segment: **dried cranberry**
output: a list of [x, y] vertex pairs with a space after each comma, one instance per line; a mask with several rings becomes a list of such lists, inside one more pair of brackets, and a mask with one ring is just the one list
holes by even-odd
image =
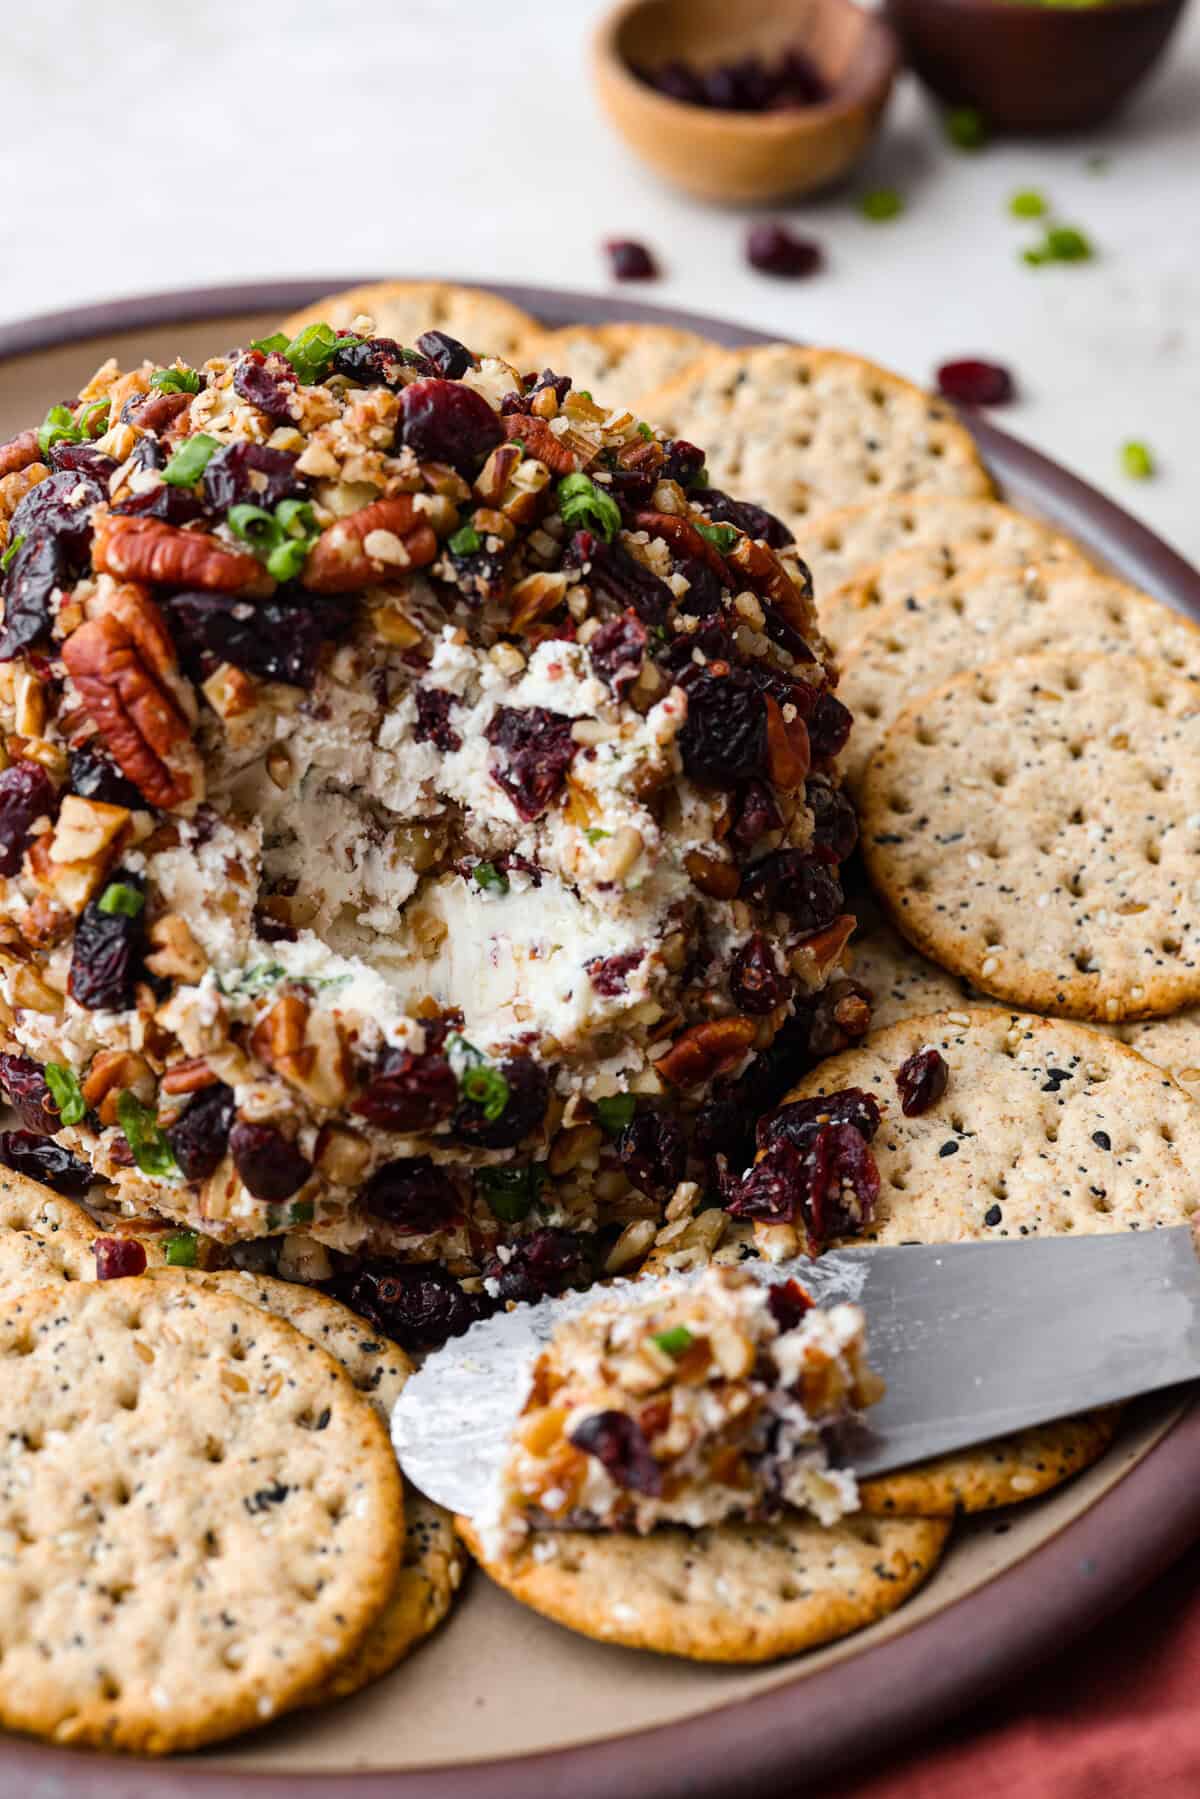
[[395, 1225], [410, 1233], [430, 1233], [452, 1223], [460, 1211], [460, 1199], [457, 1187], [444, 1169], [422, 1157], [396, 1159], [379, 1168], [361, 1191], [360, 1201], [371, 1216]]
[[688, 581], [687, 591], [678, 598], [676, 603], [679, 611], [693, 617], [708, 618], [719, 611], [723, 603], [724, 591], [723, 585], [709, 564], [693, 557], [677, 556], [673, 558], [674, 571]]
[[96, 1280], [101, 1281], [122, 1278], [136, 1277], [144, 1274], [147, 1266], [147, 1255], [143, 1244], [135, 1238], [98, 1236], [93, 1245], [96, 1268]]
[[91, 513], [94, 506], [108, 499], [107, 486], [88, 472], [64, 469], [40, 482], [26, 494], [16, 509], [10, 522], [10, 541], [46, 532], [55, 537], [76, 558], [85, 558], [92, 539]]
[[387, 1050], [352, 1109], [376, 1128], [405, 1134], [431, 1129], [450, 1115], [458, 1100], [458, 1082], [448, 1061], [442, 1054], [416, 1055], [408, 1051], [395, 1048]]
[[725, 674], [716, 674], [707, 668], [698, 668], [684, 679], [688, 706], [686, 722], [677, 737], [686, 773], [719, 786], [732, 786], [736, 781], [763, 773], [765, 767], [767, 713], [763, 694], [747, 669], [729, 668]]
[[611, 1410], [593, 1414], [580, 1420], [569, 1433], [569, 1440], [575, 1447], [599, 1460], [614, 1483], [621, 1488], [656, 1497], [662, 1493], [662, 1472], [636, 1419], [623, 1412]]
[[[675, 439], [666, 444], [666, 455], [662, 470], [663, 479], [674, 481], [686, 488], [690, 488], [704, 470], [705, 464], [705, 452], [687, 439]], [[706, 489], [696, 492], [712, 492], [716, 490]]]
[[19, 872], [33, 823], [42, 816], [53, 817], [56, 807], [56, 791], [45, 769], [35, 762], [19, 760], [0, 772], [0, 874], [9, 878]]
[[93, 443], [77, 443], [61, 442], [51, 448], [49, 459], [51, 467], [56, 471], [70, 471], [91, 475], [96, 481], [106, 485], [119, 466], [115, 459], [103, 453]]
[[586, 964], [590, 981], [595, 991], [604, 997], [617, 997], [627, 991], [629, 974], [645, 960], [645, 952], [642, 948], [607, 957], [590, 960]]
[[619, 281], [655, 279], [659, 273], [654, 257], [645, 245], [635, 240], [607, 240], [604, 246], [613, 277]]
[[415, 742], [431, 741], [443, 754], [461, 749], [462, 739], [449, 723], [450, 710], [457, 702], [457, 697], [447, 689], [419, 686], [415, 690], [417, 721], [413, 734]]
[[439, 376], [451, 379], [461, 378], [468, 370], [476, 365], [476, 359], [470, 350], [455, 338], [441, 331], [431, 330], [420, 335], [416, 341], [416, 347], [435, 368]]
[[756, 932], [735, 953], [730, 962], [729, 988], [731, 997], [742, 1012], [758, 1015], [769, 1013], [785, 1002], [790, 990], [790, 982], [779, 972], [774, 954], [765, 936]]
[[665, 1112], [648, 1109], [636, 1113], [622, 1132], [617, 1145], [618, 1156], [627, 1178], [634, 1187], [651, 1197], [662, 1198], [668, 1196], [683, 1177], [686, 1160], [686, 1145], [682, 1129], [676, 1120]]
[[844, 861], [851, 855], [858, 841], [858, 823], [854, 807], [844, 793], [822, 781], [811, 781], [806, 788], [805, 799], [814, 819], [811, 853], [834, 866]]
[[627, 611], [603, 624], [588, 643], [588, 654], [594, 672], [619, 697], [635, 683], [642, 669], [649, 633], [633, 611]]
[[453, 582], [469, 605], [475, 606], [502, 600], [506, 591], [506, 546], [489, 548], [485, 539], [476, 550], [456, 550], [446, 545], [444, 555], [453, 573]]
[[53, 1139], [22, 1130], [0, 1131], [0, 1164], [41, 1183], [62, 1195], [79, 1198], [86, 1194], [93, 1181], [92, 1169]]
[[344, 632], [349, 610], [335, 602], [313, 598], [275, 597], [250, 605], [232, 595], [199, 591], [186, 591], [168, 595], [162, 601], [181, 662], [194, 678], [203, 678], [217, 662], [226, 662], [264, 680], [309, 688], [317, 675], [323, 645]]
[[721, 490], [707, 487], [693, 489], [689, 497], [697, 502], [713, 522], [730, 524], [755, 540], [764, 541], [771, 547], [778, 549], [786, 547], [794, 541], [793, 535], [784, 523], [765, 508], [759, 505], [733, 499]]
[[419, 380], [404, 388], [399, 396], [401, 415], [399, 438], [420, 459], [448, 463], [461, 473], [473, 475], [494, 447], [503, 440], [503, 428], [498, 417], [486, 400], [472, 389], [454, 381], [434, 378]]
[[[132, 917], [123, 912], [105, 913], [95, 898], [85, 907], [76, 927], [68, 986], [71, 997], [80, 1005], [92, 1010], [124, 1011], [133, 1007], [135, 982], [139, 976], [144, 937], [144, 909]], [[129, 871], [117, 870], [110, 879], [144, 894], [144, 877]]]
[[843, 895], [840, 884], [826, 866], [797, 848], [776, 851], [749, 866], [743, 871], [741, 897], [770, 911], [781, 911], [789, 917], [798, 936], [811, 936], [823, 929], [842, 913]]
[[768, 1290], [768, 1308], [781, 1333], [797, 1328], [814, 1303], [799, 1282], [794, 1279], [770, 1283]]
[[693, 105], [744, 112], [777, 111], [820, 104], [828, 99], [830, 90], [822, 74], [805, 51], [790, 48], [773, 65], [754, 54], [699, 69], [678, 57], [653, 67], [634, 65], [634, 72], [640, 80], [671, 99]]
[[977, 359], [962, 359], [941, 364], [937, 372], [937, 387], [944, 396], [959, 404], [974, 406], [996, 406], [1012, 402], [1016, 396], [1016, 386], [1010, 371], [1004, 366]]
[[235, 504], [252, 504], [270, 510], [286, 498], [301, 498], [307, 491], [305, 480], [296, 472], [296, 455], [243, 440], [238, 440], [217, 450], [206, 465], [203, 478], [203, 491], [208, 507], [222, 514]]
[[746, 239], [745, 253], [747, 261], [757, 270], [777, 277], [794, 278], [808, 276], [818, 271], [823, 266], [824, 256], [821, 247], [813, 240], [799, 237], [787, 228], [776, 223], [762, 222], [751, 227]]
[[506, 752], [505, 766], [491, 768], [491, 778], [506, 792], [521, 818], [528, 822], [540, 818], [561, 791], [575, 750], [572, 718], [541, 707], [515, 708], [501, 706], [496, 709], [485, 733], [488, 743]]
[[544, 1227], [519, 1240], [503, 1258], [498, 1255], [489, 1258], [484, 1269], [485, 1278], [495, 1283], [498, 1298], [505, 1302], [536, 1301], [548, 1295], [558, 1295], [570, 1288], [589, 1284], [592, 1271], [583, 1241], [577, 1234], [561, 1229]]
[[572, 387], [572, 377], [565, 375], [559, 376], [547, 366], [532, 382], [527, 391], [530, 397], [545, 390], [552, 389], [560, 406], [564, 403]]
[[108, 757], [89, 745], [70, 751], [68, 785], [71, 793], [113, 805], [123, 806], [132, 810], [144, 809], [146, 804], [138, 789], [122, 775], [116, 766]]
[[273, 1126], [238, 1120], [229, 1132], [229, 1146], [237, 1172], [244, 1186], [256, 1198], [269, 1203], [276, 1203], [286, 1200], [302, 1187], [312, 1173], [312, 1165], [292, 1142]]
[[14, 1054], [0, 1053], [0, 1085], [28, 1131], [41, 1135], [51, 1135], [60, 1128], [61, 1120], [45, 1080], [42, 1067], [30, 1058]]
[[607, 543], [587, 531], [578, 531], [571, 539], [564, 556], [564, 566], [584, 569], [587, 581], [595, 594], [613, 601], [623, 609], [632, 609], [645, 625], [652, 627], [665, 625], [673, 600], [672, 591], [660, 578], [633, 557], [620, 542]]
[[334, 352], [330, 371], [366, 385], [382, 385], [396, 390], [402, 385], [404, 376], [417, 360], [416, 354], [406, 352], [395, 340], [384, 337], [372, 337], [361, 342], [342, 345]]
[[735, 842], [745, 849], [751, 849], [765, 834], [782, 829], [783, 819], [770, 787], [760, 780], [750, 780], [739, 792], [735, 820], [730, 833]]
[[190, 1181], [203, 1181], [216, 1170], [225, 1153], [234, 1116], [234, 1097], [232, 1089], [223, 1082], [217, 1082], [197, 1092], [180, 1118], [167, 1130], [166, 1135], [175, 1158], [186, 1179]]
[[486, 1310], [478, 1298], [467, 1293], [442, 1265], [371, 1263], [361, 1271], [334, 1284], [334, 1294], [402, 1347], [413, 1350], [435, 1348], [451, 1337], [461, 1336]]
[[153, 517], [174, 525], [183, 526], [206, 517], [208, 510], [203, 501], [188, 490], [164, 482], [142, 493], [134, 495], [112, 509], [115, 515]]
[[265, 355], [260, 351], [250, 350], [240, 359], [235, 368], [233, 383], [235, 391], [244, 399], [274, 420], [289, 423], [293, 422], [297, 379], [294, 369], [284, 356], [276, 352]]
[[494, 1149], [513, 1147], [539, 1128], [543, 1124], [549, 1091], [549, 1078], [545, 1067], [531, 1059], [522, 1057], [506, 1060], [498, 1066], [507, 1084], [508, 1092], [503, 1111], [494, 1119], [486, 1118], [485, 1104], [464, 1098], [455, 1113], [453, 1131], [458, 1140], [478, 1147]]
[[[26, 537], [18, 546], [0, 585], [3, 601], [4, 630], [0, 640], [0, 662], [13, 660], [49, 636], [53, 618], [52, 599], [55, 592], [69, 585], [73, 579], [71, 564], [65, 545], [52, 535], [40, 534]], [[10, 542], [17, 542], [17, 534], [10, 531]]]
[[920, 1116], [941, 1099], [947, 1089], [949, 1074], [948, 1065], [938, 1050], [932, 1047], [924, 1047], [906, 1059], [897, 1072], [896, 1081], [901, 1098], [903, 1114], [908, 1117]]
[[818, 696], [808, 721], [808, 729], [811, 754], [814, 762], [827, 763], [839, 754], [848, 740], [852, 724], [852, 715], [835, 695], [826, 690]]
[[760, 1120], [757, 1129], [757, 1139], [760, 1149], [785, 1138], [801, 1150], [807, 1148], [824, 1125], [851, 1126], [869, 1143], [878, 1129], [881, 1118], [880, 1107], [873, 1095], [860, 1088], [850, 1088], [810, 1099], [790, 1102], [771, 1115]]

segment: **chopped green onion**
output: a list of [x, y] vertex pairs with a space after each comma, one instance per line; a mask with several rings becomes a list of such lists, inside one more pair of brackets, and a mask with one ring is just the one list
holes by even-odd
[[45, 1065], [44, 1077], [63, 1125], [76, 1125], [84, 1119], [87, 1109], [77, 1077], [71, 1069], [63, 1065], [51, 1062]]
[[486, 1122], [494, 1122], [502, 1116], [509, 1102], [510, 1092], [508, 1081], [499, 1069], [481, 1062], [464, 1070], [460, 1078], [460, 1091], [466, 1100], [479, 1106]]
[[197, 1233], [185, 1230], [173, 1234], [165, 1240], [165, 1259], [167, 1267], [179, 1267], [194, 1268], [197, 1264], [199, 1239]]
[[114, 882], [107, 885], [98, 902], [99, 911], [107, 915], [119, 915], [132, 918], [137, 917], [143, 909], [145, 902], [143, 894], [132, 886], [119, 882]]
[[117, 1100], [117, 1118], [140, 1171], [148, 1176], [160, 1178], [177, 1176], [180, 1171], [169, 1143], [159, 1124], [154, 1110], [142, 1104], [130, 1090], [119, 1093]]
[[340, 337], [335, 329], [327, 323], [319, 322], [307, 327], [283, 347], [281, 352], [291, 364], [302, 385], [312, 385], [323, 379], [334, 357], [340, 349], [357, 347], [366, 340], [353, 336]]
[[92, 420], [103, 415], [99, 430], [105, 429], [110, 407], [109, 400], [100, 400], [83, 407], [76, 419], [67, 405], [59, 404], [50, 408], [43, 423], [35, 432], [41, 454], [46, 457], [52, 448], [60, 442], [82, 443], [93, 437]]
[[286, 352], [290, 340], [284, 332], [276, 332], [270, 336], [259, 340], [252, 340], [249, 347], [264, 354], [279, 353]]
[[[84, 407], [76, 419], [76, 429], [78, 433], [78, 441], [85, 441], [102, 434], [107, 427], [111, 403], [107, 400], [98, 400]], [[98, 422], [93, 430], [93, 419]]]
[[311, 505], [298, 499], [287, 499], [279, 503], [272, 512], [246, 502], [229, 508], [226, 520], [234, 534], [250, 548], [276, 580], [285, 582], [296, 578], [303, 568], [313, 544], [320, 534]]
[[1009, 210], [1012, 216], [1019, 218], [1040, 218], [1048, 212], [1048, 204], [1043, 194], [1037, 190], [1026, 189], [1015, 192], [1009, 202]]
[[704, 539], [715, 546], [722, 555], [727, 554], [737, 542], [741, 534], [735, 527], [725, 524], [712, 525], [696, 522], [695, 528]]
[[293, 1201], [288, 1209], [288, 1223], [292, 1225], [306, 1224], [312, 1222], [315, 1212], [314, 1202], [311, 1200]]
[[1148, 445], [1138, 440], [1128, 440], [1121, 448], [1121, 462], [1124, 473], [1132, 479], [1141, 480], [1152, 478], [1156, 471], [1156, 465], [1154, 456]]
[[576, 391], [578, 397], [591, 403], [593, 396], [590, 390], [578, 389]]
[[229, 986], [223, 986], [218, 975], [218, 984], [226, 995], [253, 995], [262, 993], [287, 976], [287, 970], [279, 963], [260, 963], [252, 966]]
[[647, 423], [642, 421], [637, 423], [637, 430], [639, 434], [644, 440], [649, 441], [653, 439], [654, 435], [653, 428]]
[[256, 551], [274, 546], [279, 540], [280, 532], [272, 513], [260, 507], [247, 503], [239, 503], [230, 508], [227, 514], [227, 523], [237, 538]]
[[541, 1164], [532, 1164], [523, 1168], [501, 1167], [484, 1167], [477, 1171], [477, 1184], [494, 1215], [504, 1223], [518, 1223], [526, 1218], [537, 1199], [545, 1180], [545, 1170]]
[[0, 558], [0, 572], [7, 571], [26, 539], [25, 534], [19, 534], [10, 543]]
[[620, 527], [621, 519], [619, 508], [613, 498], [582, 472], [576, 472], [562, 478], [557, 487], [559, 510], [564, 522], [572, 526], [592, 529], [611, 543]]
[[456, 555], [472, 555], [482, 547], [482, 539], [478, 531], [471, 524], [466, 524], [453, 533], [448, 540], [449, 549]]
[[708, 488], [712, 485], [710, 472], [707, 465], [702, 465], [695, 475], [686, 481], [683, 485], [690, 487]]
[[172, 456], [163, 470], [163, 479], [166, 483], [181, 487], [192, 487], [203, 473], [208, 463], [221, 446], [217, 439], [206, 433], [199, 433], [184, 441]]
[[478, 886], [485, 891], [493, 891], [502, 895], [509, 891], [509, 882], [507, 876], [490, 861], [479, 861], [473, 869], [473, 877]]
[[943, 127], [946, 139], [957, 148], [970, 151], [982, 148], [989, 140], [990, 134], [986, 119], [978, 109], [970, 107], [959, 107], [947, 111], [943, 117]]
[[860, 211], [865, 218], [874, 222], [888, 221], [904, 212], [905, 203], [902, 195], [895, 188], [876, 188], [863, 193], [859, 202]]
[[520, 453], [523, 457], [526, 449], [526, 444], [524, 438], [519, 438], [511, 440], [512, 444]]
[[626, 1093], [619, 1095], [596, 1099], [595, 1104], [596, 1113], [603, 1128], [609, 1135], [615, 1136], [620, 1134], [633, 1119], [636, 1109], [636, 1100], [634, 1095]]
[[680, 1325], [655, 1334], [652, 1339], [655, 1346], [675, 1359], [684, 1354], [694, 1341], [693, 1335], [686, 1326]]
[[318, 530], [312, 506], [309, 502], [291, 497], [276, 504], [274, 515], [276, 521], [284, 533], [292, 537], [298, 538]]
[[585, 835], [590, 844], [595, 845], [612, 836], [611, 831], [598, 827], [590, 827], [585, 830]]
[[202, 379], [198, 372], [190, 368], [169, 367], [157, 370], [150, 376], [150, 385], [164, 393], [180, 393], [195, 394], [199, 392], [202, 385]]

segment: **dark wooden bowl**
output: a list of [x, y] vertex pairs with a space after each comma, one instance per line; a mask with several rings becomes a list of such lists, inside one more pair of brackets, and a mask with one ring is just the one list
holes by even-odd
[[1023, 3], [1019, 0], [886, 0], [885, 11], [900, 35], [912, 67], [931, 90], [949, 104], [975, 106], [994, 129], [1018, 132], [1057, 132], [1092, 126], [1111, 114], [1131, 94], [1163, 52], [1183, 10], [1186, 0], [1112, 0], [1077, 8]]

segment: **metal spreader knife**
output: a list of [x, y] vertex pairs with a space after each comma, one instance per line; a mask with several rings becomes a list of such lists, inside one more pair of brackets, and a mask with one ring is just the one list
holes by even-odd
[[[1188, 1226], [1139, 1233], [909, 1247], [856, 1247], [795, 1264], [744, 1264], [764, 1281], [796, 1277], [818, 1305], [854, 1301], [866, 1312], [868, 1361], [887, 1383], [886, 1397], [869, 1411], [869, 1424], [839, 1442], [836, 1460], [863, 1475], [877, 1475], [1014, 1430], [1200, 1378], [1200, 1261]], [[406, 1386], [393, 1412], [393, 1438], [402, 1468], [430, 1499], [469, 1517], [483, 1508], [503, 1460], [513, 1424], [524, 1403], [532, 1361], [563, 1318], [623, 1289], [616, 1285], [530, 1305], [482, 1321], [431, 1356]], [[648, 1282], [626, 1289], [644, 1296]]]

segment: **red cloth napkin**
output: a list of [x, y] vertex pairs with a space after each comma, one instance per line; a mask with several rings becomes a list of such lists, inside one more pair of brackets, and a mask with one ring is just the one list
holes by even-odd
[[1147, 1799], [1200, 1799], [1200, 1550], [1198, 1546], [1142, 1595], [1058, 1657], [946, 1729], [914, 1745], [896, 1762], [837, 1789], [838, 1799]]

